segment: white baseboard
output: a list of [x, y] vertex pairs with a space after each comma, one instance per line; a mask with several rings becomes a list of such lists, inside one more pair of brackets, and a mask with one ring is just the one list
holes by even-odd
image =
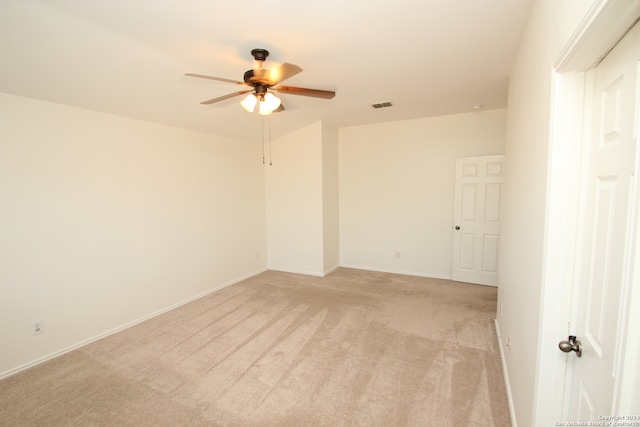
[[323, 272], [317, 272], [302, 270], [293, 269], [276, 267], [277, 266], [269, 266], [268, 269], [274, 271], [297, 274], [306, 275], [311, 276], [322, 277], [326, 274]]
[[0, 374], [0, 380], [8, 377], [22, 371], [40, 364], [82, 347], [96, 341], [124, 330], [150, 319], [177, 308], [229, 286], [259, 274], [267, 270], [266, 267], [215, 287], [188, 299], [164, 308], [158, 311], [103, 333], [35, 360], [27, 363], [16, 368], [11, 369]]
[[450, 280], [452, 279], [450, 274], [446, 275], [419, 272], [379, 268], [368, 266], [364, 266], [345, 264], [340, 264], [340, 267], [379, 272], [395, 274], [406, 275], [421, 277], [440, 279]]
[[323, 275], [326, 276], [330, 274], [339, 268], [340, 268], [340, 265], [338, 264], [334, 266], [326, 270], [325, 270]]
[[514, 415], [515, 413], [513, 404], [513, 400], [508, 373], [506, 365], [504, 352], [504, 348], [501, 337], [499, 326], [497, 319], [495, 319], [494, 322], [498, 343], [505, 384], [508, 402], [511, 420], [512, 427], [517, 427], [517, 423]]
[[269, 270], [282, 272], [306, 275], [318, 277], [322, 277], [326, 276], [341, 267], [341, 265], [336, 265], [322, 272], [314, 272], [303, 270], [284, 268], [273, 266], [268, 267]]

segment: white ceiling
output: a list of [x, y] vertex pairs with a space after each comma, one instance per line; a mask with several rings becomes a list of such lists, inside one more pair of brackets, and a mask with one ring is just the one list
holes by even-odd
[[[239, 90], [234, 84], [184, 77], [188, 71], [242, 81], [243, 73], [255, 65], [249, 51], [263, 47], [271, 52], [265, 68], [287, 62], [303, 67], [303, 72], [285, 81], [286, 85], [336, 91], [336, 98], [328, 100], [281, 94], [286, 111], [271, 116], [272, 135], [276, 136], [321, 120], [338, 127], [468, 112], [478, 103], [489, 109], [506, 108], [508, 73], [532, 0], [334, 0], [312, 1], [290, 0], [221, 2], [210, 0], [0, 0], [0, 91], [125, 116], [241, 139], [255, 139], [261, 123], [259, 116], [246, 113], [239, 104], [241, 96], [205, 107], [199, 102]], [[370, 104], [391, 101], [393, 108], [373, 109]]]

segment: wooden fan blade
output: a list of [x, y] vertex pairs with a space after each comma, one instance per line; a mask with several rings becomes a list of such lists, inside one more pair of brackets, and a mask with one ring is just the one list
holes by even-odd
[[283, 104], [282, 103], [279, 105], [280, 106], [271, 112], [273, 113], [277, 113], [285, 110], [285, 108]]
[[299, 66], [291, 64], [285, 63], [279, 67], [269, 70], [269, 85], [272, 86], [293, 76], [303, 71]]
[[201, 102], [201, 104], [207, 105], [211, 104], [231, 98], [237, 96], [247, 93], [251, 92], [254, 90], [252, 89], [247, 89], [249, 90], [245, 90], [232, 93], [216, 98]]
[[240, 85], [249, 86], [244, 82], [223, 78], [216, 77], [198, 74], [190, 73], [186, 73], [185, 76], [194, 77], [212, 80], [225, 82], [232, 83]]
[[303, 88], [288, 86], [280, 86], [273, 88], [281, 93], [289, 94], [306, 96], [327, 99], [331, 99], [335, 96], [335, 92], [331, 91], [320, 90]]

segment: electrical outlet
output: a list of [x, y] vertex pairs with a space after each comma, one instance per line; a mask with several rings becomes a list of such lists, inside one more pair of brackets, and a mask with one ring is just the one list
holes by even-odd
[[43, 321], [37, 321], [32, 323], [32, 334], [34, 335], [38, 335], [43, 333], [44, 331], [43, 325]]
[[401, 255], [401, 253], [399, 252], [395, 252], [395, 257], [396, 259], [400, 259]]

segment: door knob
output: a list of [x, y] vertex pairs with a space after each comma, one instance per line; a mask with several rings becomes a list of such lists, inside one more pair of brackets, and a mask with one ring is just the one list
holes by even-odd
[[460, 230], [460, 226], [455, 226], [455, 230]]
[[568, 353], [572, 351], [576, 352], [576, 356], [580, 358], [582, 354], [582, 346], [580, 341], [576, 339], [576, 336], [569, 336], [567, 341], [560, 341], [558, 346], [562, 352]]

